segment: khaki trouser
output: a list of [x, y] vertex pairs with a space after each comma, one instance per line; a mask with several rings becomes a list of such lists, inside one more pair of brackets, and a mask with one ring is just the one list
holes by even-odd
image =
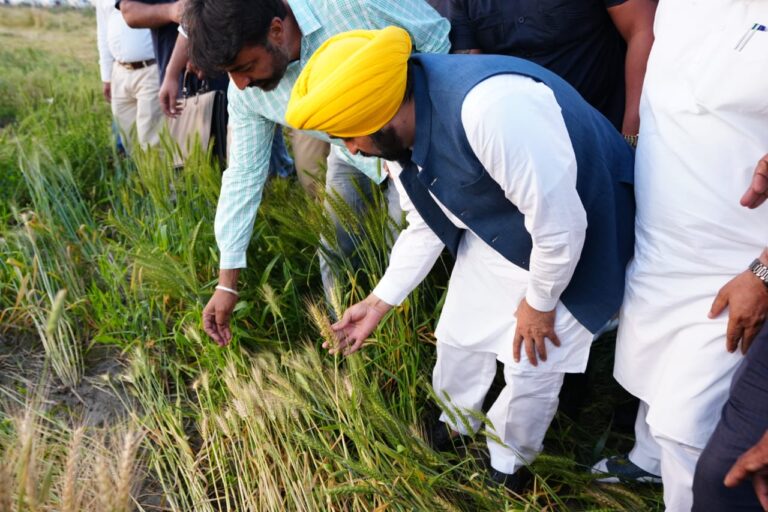
[[[118, 124], [126, 147], [129, 151], [133, 144], [137, 141], [141, 146], [156, 145], [159, 141], [159, 130], [162, 125], [163, 117], [158, 96], [159, 89], [158, 76], [158, 69], [156, 64], [139, 69], [132, 70], [115, 63], [113, 67], [111, 85], [111, 107], [113, 115]], [[135, 132], [136, 141], [132, 138]]]
[[324, 178], [321, 174], [325, 166], [327, 158], [329, 154], [329, 143], [313, 137], [306, 133], [298, 130], [290, 130], [290, 136], [293, 153], [294, 162], [300, 184], [310, 197], [317, 199], [318, 193], [318, 188], [323, 186]]

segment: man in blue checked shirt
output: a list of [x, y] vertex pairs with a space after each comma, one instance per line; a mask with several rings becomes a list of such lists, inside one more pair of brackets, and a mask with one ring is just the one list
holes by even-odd
[[[450, 24], [423, 0], [188, 0], [184, 14], [184, 23], [188, 34], [191, 61], [205, 73], [228, 72], [231, 79], [229, 94], [229, 122], [232, 137], [228, 169], [224, 172], [215, 223], [216, 238], [221, 255], [219, 283], [203, 314], [205, 331], [221, 346], [231, 341], [230, 317], [237, 301], [237, 284], [239, 269], [246, 267], [246, 251], [266, 178], [273, 130], [276, 123], [285, 125], [285, 111], [294, 83], [306, 61], [323, 42], [333, 35], [355, 29], [379, 29], [393, 25], [407, 30], [412, 38], [415, 51], [423, 53], [448, 53]], [[387, 179], [376, 159], [351, 155], [337, 140], [327, 164], [326, 192], [338, 195], [355, 209], [362, 209], [365, 203], [357, 191], [372, 187], [368, 178], [378, 184]], [[334, 286], [332, 272], [321, 251], [321, 270], [326, 293]], [[354, 249], [353, 240], [339, 229], [337, 222], [337, 236], [341, 250], [349, 255]], [[400, 210], [394, 187], [389, 187], [388, 196], [390, 212]], [[317, 137], [329, 140], [325, 134], [313, 133]]]

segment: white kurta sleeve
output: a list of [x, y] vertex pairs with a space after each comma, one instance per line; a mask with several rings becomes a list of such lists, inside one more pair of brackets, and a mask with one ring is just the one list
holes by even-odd
[[407, 296], [426, 276], [441, 253], [444, 245], [440, 239], [429, 227], [417, 211], [404, 189], [399, 179], [399, 168], [392, 169], [397, 165], [389, 162], [388, 165], [400, 197], [401, 208], [406, 212], [407, 228], [401, 232], [392, 248], [388, 267], [384, 275], [372, 293], [385, 302], [391, 305], [399, 305]]
[[462, 121], [470, 146], [493, 179], [500, 184], [506, 196], [525, 216], [525, 226], [531, 236], [533, 245], [530, 257], [529, 277], [526, 300], [531, 307], [541, 311], [549, 311], [555, 308], [561, 294], [570, 281], [581, 254], [587, 225], [586, 214], [576, 189], [577, 165], [572, 145], [559, 107], [551, 90], [543, 84], [519, 75], [498, 75], [478, 84], [466, 97], [462, 109]]

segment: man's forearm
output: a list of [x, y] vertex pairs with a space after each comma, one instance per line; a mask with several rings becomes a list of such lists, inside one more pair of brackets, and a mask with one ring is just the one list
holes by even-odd
[[188, 57], [188, 43], [187, 38], [180, 34], [177, 37], [175, 45], [172, 54], [166, 67], [166, 78], [172, 80], [177, 80], [180, 74], [183, 73], [186, 68]]
[[654, 40], [653, 27], [656, 5], [655, 0], [627, 0], [626, 2], [607, 8], [608, 13], [617, 29], [627, 44], [627, 51], [625, 59], [625, 113], [622, 125], [622, 132], [627, 135], [636, 135], [639, 130], [639, 104], [648, 56]]
[[768, 266], [768, 247], [766, 247], [761, 253], [759, 257], [759, 259], [764, 265]]
[[275, 129], [275, 124], [255, 113], [248, 91], [237, 91], [229, 97], [229, 124], [231, 132], [231, 142], [228, 168], [223, 174], [214, 227], [216, 240], [220, 254], [220, 268], [246, 268], [246, 252], [252, 235], [254, 222], [261, 200], [268, 172], [271, 144]]
[[[389, 185], [397, 187], [400, 198], [400, 206], [405, 211], [408, 225], [400, 234], [394, 244], [390, 253], [389, 262], [386, 272], [374, 289], [371, 293], [388, 304], [399, 305], [405, 298], [427, 275], [441, 253], [444, 245], [440, 238], [432, 231], [417, 211], [397, 179], [392, 179]], [[397, 165], [394, 175], [400, 175], [399, 164], [388, 162], [391, 171]]]
[[367, 304], [382, 316], [391, 310], [393, 306], [375, 295], [374, 293], [371, 293], [362, 301]]
[[214, 225], [215, 236], [220, 255], [220, 269], [237, 269], [246, 267], [246, 252], [252, 235], [255, 218], [261, 199], [266, 173], [266, 169], [251, 172], [242, 170], [238, 167], [229, 167], [222, 177], [222, 185]]
[[654, 40], [652, 33], [637, 33], [628, 43], [625, 67], [625, 111], [622, 126], [622, 133], [629, 135], [638, 135], [640, 121], [639, 114], [639, 105], [649, 52]]
[[122, 0], [120, 3], [120, 10], [128, 26], [132, 28], [159, 28], [170, 23], [178, 23], [178, 9], [176, 2], [159, 4], [149, 4], [134, 0]]
[[219, 276], [218, 284], [225, 287], [237, 290], [238, 279], [239, 275], [240, 269], [220, 269]]

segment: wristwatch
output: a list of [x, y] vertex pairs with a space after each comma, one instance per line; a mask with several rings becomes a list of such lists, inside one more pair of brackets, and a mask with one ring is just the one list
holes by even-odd
[[764, 265], [759, 258], [753, 261], [749, 267], [749, 270], [761, 280], [766, 287], [768, 287], [768, 266]]
[[622, 134], [625, 140], [632, 148], [636, 148], [637, 147], [638, 139], [638, 135], [636, 134], [634, 135]]

